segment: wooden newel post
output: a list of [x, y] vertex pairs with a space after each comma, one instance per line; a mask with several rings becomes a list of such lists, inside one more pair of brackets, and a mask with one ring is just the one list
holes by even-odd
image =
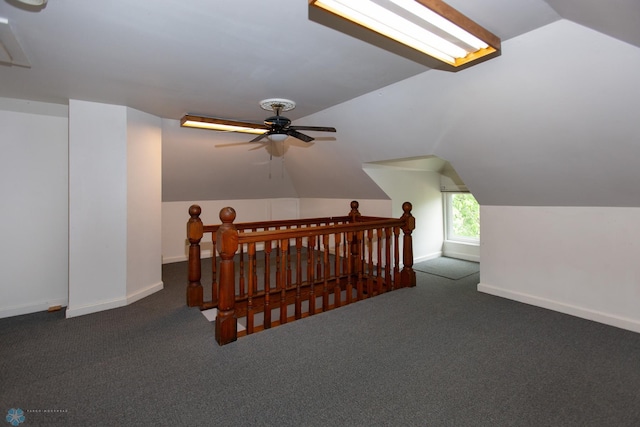
[[215, 329], [216, 340], [219, 345], [224, 345], [237, 340], [237, 320], [235, 316], [235, 274], [234, 257], [238, 247], [238, 233], [233, 223], [236, 217], [236, 213], [234, 209], [230, 207], [226, 207], [220, 210], [219, 217], [222, 223], [217, 232], [216, 237], [216, 245], [221, 259], [220, 264], [219, 297]]
[[188, 281], [186, 298], [188, 307], [203, 306], [203, 288], [201, 284], [201, 269], [200, 246], [200, 242], [203, 236], [203, 224], [199, 216], [201, 213], [201, 208], [197, 205], [192, 205], [189, 209], [190, 218], [187, 223], [187, 238], [189, 242], [188, 263]]
[[358, 222], [360, 219], [361, 215], [358, 209], [359, 207], [359, 202], [354, 200], [350, 204], [351, 210], [348, 215], [350, 218], [350, 222], [353, 223]]
[[[358, 274], [361, 270], [362, 266], [360, 260], [360, 242], [361, 244], [360, 232], [353, 232], [353, 238], [351, 239], [350, 256], [351, 272], [354, 274]], [[354, 200], [350, 204], [351, 210], [348, 215], [350, 223], [355, 223], [360, 221], [361, 214], [358, 209], [359, 207], [359, 202]]]
[[403, 236], [403, 268], [401, 272], [401, 281], [402, 287], [411, 287], [416, 286], [416, 276], [415, 272], [412, 268], [413, 264], [413, 257], [412, 232], [415, 228], [415, 218], [411, 215], [412, 205], [409, 201], [402, 204], [403, 213], [404, 212], [400, 219], [404, 220], [404, 225], [402, 226]]

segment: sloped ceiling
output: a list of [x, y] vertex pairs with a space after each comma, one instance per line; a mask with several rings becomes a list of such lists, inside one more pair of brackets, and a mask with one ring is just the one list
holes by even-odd
[[[318, 121], [337, 121], [342, 127], [342, 135], [351, 142], [350, 152], [355, 154], [354, 164], [396, 158], [407, 158], [433, 154], [450, 162], [482, 205], [613, 206], [640, 206], [639, 172], [635, 165], [640, 157], [640, 140], [635, 125], [640, 107], [640, 86], [636, 84], [636, 71], [640, 64], [640, 49], [566, 20], [562, 20], [507, 41], [501, 57], [456, 75], [433, 71], [419, 75], [314, 115]], [[376, 104], [404, 106], [386, 112], [376, 111]], [[623, 57], [625, 66], [610, 66]], [[396, 127], [375, 125], [379, 123], [395, 123]], [[375, 150], [365, 151], [368, 146], [376, 146]], [[314, 179], [308, 175], [300, 179]], [[594, 51], [599, 57], [594, 62]]]
[[[502, 38], [503, 56], [457, 73], [438, 71], [309, 20], [307, 1], [289, 0], [226, 2], [203, 0], [115, 0], [99, 2], [49, 0], [45, 8], [26, 7], [14, 0], [0, 0], [0, 16], [8, 20], [32, 67], [0, 66], [0, 97], [63, 103], [76, 99], [129, 106], [164, 118], [163, 192], [165, 200], [189, 200], [267, 197], [386, 197], [361, 169], [364, 162], [434, 155], [450, 161], [482, 204], [590, 205], [637, 206], [633, 184], [638, 180], [629, 164], [638, 156], [634, 148], [638, 87], [632, 71], [638, 68], [640, 4], [637, 0], [484, 0], [449, 0], [451, 4]], [[186, 112], [257, 121], [265, 117], [257, 101], [272, 97], [292, 98], [299, 106], [287, 115], [299, 124], [334, 126], [339, 129], [334, 138], [319, 139], [313, 146], [294, 146], [270, 162], [268, 150], [242, 146], [222, 148], [215, 145], [246, 141], [244, 136], [177, 128], [177, 119]]]

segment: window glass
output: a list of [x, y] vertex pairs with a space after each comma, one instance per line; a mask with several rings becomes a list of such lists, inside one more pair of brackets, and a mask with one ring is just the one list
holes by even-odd
[[479, 205], [471, 193], [446, 193], [445, 198], [446, 222], [447, 240], [478, 243], [480, 238], [480, 212]]

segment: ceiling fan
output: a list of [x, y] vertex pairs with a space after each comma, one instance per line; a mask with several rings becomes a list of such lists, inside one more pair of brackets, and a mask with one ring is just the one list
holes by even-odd
[[263, 123], [259, 123], [239, 121], [192, 115], [187, 113], [181, 120], [181, 126], [186, 127], [193, 127], [223, 131], [259, 134], [249, 142], [260, 142], [263, 138], [267, 138], [271, 141], [282, 141], [290, 136], [308, 143], [316, 139], [299, 131], [337, 132], [334, 127], [307, 126], [291, 125], [291, 120], [281, 115], [282, 112], [290, 111], [295, 108], [295, 102], [287, 99], [273, 98], [263, 100], [260, 103], [261, 108], [268, 111], [272, 111], [276, 114], [265, 119]]

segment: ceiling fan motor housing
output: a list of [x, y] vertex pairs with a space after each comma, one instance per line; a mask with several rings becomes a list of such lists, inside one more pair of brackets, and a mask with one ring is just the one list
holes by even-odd
[[264, 120], [264, 124], [272, 129], [277, 131], [283, 129], [287, 127], [291, 124], [291, 120], [285, 117], [277, 115], [278, 116], [273, 116], [268, 118]]

